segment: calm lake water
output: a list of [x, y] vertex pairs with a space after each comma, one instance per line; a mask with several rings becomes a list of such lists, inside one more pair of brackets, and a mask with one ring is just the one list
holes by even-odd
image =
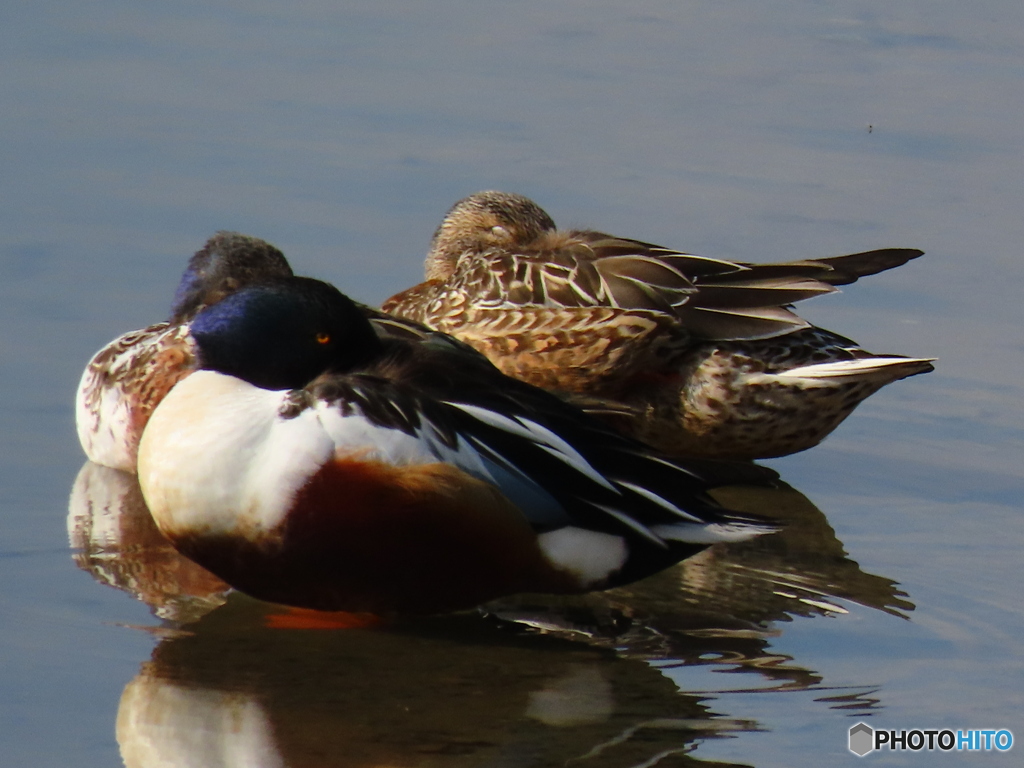
[[[112, 0], [68, 4], [44, 0], [0, 10], [0, 121], [4, 203], [0, 208], [0, 421], [5, 447], [0, 458], [0, 740], [4, 766], [80, 766], [808, 766], [859, 764], [846, 747], [848, 727], [861, 720], [881, 729], [1008, 729], [1024, 740], [1024, 614], [1019, 550], [1024, 541], [1024, 350], [1020, 296], [1024, 293], [1024, 5], [1008, 0], [724, 3], [708, 0], [563, 3], [185, 2], [149, 5]], [[710, 256], [762, 261], [833, 255], [887, 246], [922, 247], [924, 258], [801, 307], [805, 316], [876, 351], [939, 357], [936, 372], [895, 384], [866, 402], [823, 446], [770, 463], [791, 487], [732, 501], [790, 522], [783, 534], [701, 557], [630, 589], [575, 601], [508, 601], [486, 617], [473, 614], [343, 630], [281, 628], [281, 609], [232, 594], [167, 551], [151, 528], [130, 478], [84, 464], [73, 430], [73, 391], [88, 356], [119, 333], [163, 319], [184, 261], [217, 229], [241, 230], [278, 244], [299, 272], [329, 279], [359, 299], [374, 303], [419, 280], [426, 242], [447, 206], [463, 195], [489, 187], [531, 195], [565, 226], [589, 226]], [[1021, 764], [1021, 743], [1006, 753], [875, 752], [864, 765]]]

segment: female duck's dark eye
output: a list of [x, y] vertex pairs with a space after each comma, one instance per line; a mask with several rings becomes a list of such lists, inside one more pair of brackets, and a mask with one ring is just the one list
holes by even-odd
[[321, 332], [316, 334], [315, 339], [318, 344], [323, 345], [330, 343], [332, 337], [327, 333]]

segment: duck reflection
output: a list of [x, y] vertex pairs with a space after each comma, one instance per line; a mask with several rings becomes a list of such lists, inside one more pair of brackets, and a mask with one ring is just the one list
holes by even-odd
[[775, 520], [783, 524], [779, 533], [756, 540], [707, 549], [676, 566], [636, 584], [602, 593], [615, 604], [631, 604], [634, 610], [653, 615], [664, 613], [686, 613], [691, 623], [697, 615], [729, 616], [741, 622], [765, 623], [803, 616], [847, 613], [841, 602], [846, 600], [902, 617], [914, 607], [893, 580], [866, 573], [848, 556], [823, 513], [802, 494], [782, 482], [773, 488], [733, 487], [716, 489], [713, 494], [729, 508]]
[[68, 525], [76, 563], [102, 583], [117, 587], [150, 605], [155, 614], [183, 630], [165, 636], [122, 696], [116, 732], [126, 766], [183, 765], [225, 766], [432, 765], [650, 764], [671, 756], [677, 765], [702, 764], [691, 753], [700, 740], [759, 728], [755, 722], [726, 719], [708, 709], [716, 693], [681, 693], [671, 674], [672, 667], [701, 665], [755, 676], [731, 691], [768, 687], [821, 689], [828, 707], [862, 711], [877, 706], [868, 689], [830, 691], [818, 674], [770, 648], [780, 624], [794, 617], [841, 614], [851, 602], [901, 616], [914, 608], [891, 580], [863, 572], [847, 555], [822, 513], [800, 493], [784, 485], [774, 489], [726, 488], [717, 493], [733, 508], [776, 518], [786, 526], [779, 534], [707, 552], [631, 587], [579, 597], [522, 596], [486, 606], [482, 611], [343, 631], [299, 631], [288, 610], [242, 596], [174, 551], [152, 524], [134, 476], [88, 463], [79, 474], [70, 498]]
[[[820, 675], [772, 649], [772, 640], [793, 617], [847, 613], [851, 602], [904, 617], [914, 607], [893, 581], [865, 572], [849, 558], [821, 511], [795, 489], [780, 482], [775, 488], [726, 487], [715, 493], [730, 508], [774, 518], [785, 524], [779, 534], [724, 548], [714, 547], [674, 567], [629, 587], [583, 596], [519, 596], [483, 606], [480, 614], [439, 617], [426, 627], [478, 628], [458, 637], [459, 652], [446, 665], [458, 667], [461, 654], [474, 647], [479, 633], [496, 631], [503, 636], [565, 641], [565, 645], [543, 647], [605, 649], [619, 658], [643, 663], [641, 668], [669, 673], [676, 667], [710, 666], [717, 671], [754, 675], [736, 679], [730, 690], [777, 688], [826, 689]], [[151, 605], [157, 615], [183, 627], [224, 602], [228, 588], [206, 571], [176, 553], [160, 534], [144, 506], [135, 476], [87, 463], [75, 481], [68, 522], [76, 562], [101, 583], [115, 586]], [[538, 722], [578, 716], [551, 714], [558, 701], [579, 701], [601, 713], [609, 696], [597, 693], [606, 677], [595, 677], [587, 666], [549, 674], [551, 680], [564, 680], [531, 688], [521, 711]], [[205, 638], [207, 625], [221, 629], [239, 609], [227, 610], [235, 602], [268, 608], [258, 621], [272, 629], [299, 626], [280, 610], [234, 595], [229, 603], [187, 630]], [[838, 691], [824, 700], [838, 709], [868, 710], [878, 706], [868, 690]], [[385, 666], [388, 659], [383, 645], [405, 636], [388, 630], [352, 633], [371, 649], [379, 639]], [[153, 668], [132, 685], [152, 685], [154, 676], [171, 686], [180, 674], [154, 673]], [[255, 724], [254, 712], [244, 708], [230, 717]], [[409, 645], [392, 653], [416, 654], [416, 640]], [[254, 670], [270, 663], [247, 656]], [[374, 686], [390, 686], [391, 678], [375, 678]], [[159, 648], [157, 659], [172, 651]]]
[[176, 551], [158, 530], [145, 504], [136, 476], [87, 461], [76, 477], [70, 496], [67, 526], [75, 564], [99, 582], [122, 590], [147, 604], [157, 617], [175, 622], [188, 622], [222, 604], [229, 589], [228, 585]]
[[[783, 482], [774, 488], [731, 487], [713, 492], [727, 507], [778, 520], [784, 527], [777, 534], [723, 548], [714, 547], [637, 584], [569, 601], [545, 596], [520, 596], [486, 606], [497, 617], [531, 626], [539, 633], [581, 637], [591, 644], [616, 648], [621, 655], [643, 658], [665, 670], [673, 666], [713, 665], [725, 671], [755, 673], [774, 687], [803, 689], [821, 685], [821, 676], [794, 663], [792, 658], [771, 651], [771, 638], [782, 633], [777, 624], [799, 616], [829, 616], [848, 613], [843, 603], [848, 601], [904, 618], [915, 608], [893, 580], [864, 572], [846, 553], [823, 513], [805, 496]], [[837, 708], [870, 709], [877, 704], [868, 692], [836, 696]]]
[[757, 728], [755, 723], [714, 716], [701, 697], [680, 693], [673, 683], [646, 662], [619, 657], [611, 651], [552, 637], [516, 632], [472, 614], [412, 620], [385, 628], [327, 632], [274, 629], [273, 607], [236, 593], [218, 610], [205, 615], [186, 632], [162, 640], [122, 696], [117, 722], [117, 737], [126, 766], [188, 765], [219, 766], [519, 766], [580, 764], [591, 765], [647, 765], [669, 755], [685, 756], [701, 740]]

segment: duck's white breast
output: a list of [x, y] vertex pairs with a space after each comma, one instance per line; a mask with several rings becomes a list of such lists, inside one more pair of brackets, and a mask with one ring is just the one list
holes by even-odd
[[139, 454], [139, 477], [145, 498], [159, 526], [170, 534], [244, 534], [247, 538], [271, 529], [282, 520], [297, 489], [332, 456], [334, 446], [311, 410], [291, 419], [282, 419], [278, 413], [287, 392], [263, 390], [231, 376], [200, 370], [174, 388], [155, 411], [142, 437]]
[[200, 370], [175, 387], [155, 411], [139, 444], [139, 478], [146, 500], [159, 526], [168, 534], [241, 535], [252, 540], [274, 530], [287, 515], [300, 488], [333, 458], [355, 458], [400, 466], [437, 462], [422, 438], [374, 424], [356, 410], [319, 403], [292, 416], [280, 415], [288, 392], [260, 389], [232, 376]]

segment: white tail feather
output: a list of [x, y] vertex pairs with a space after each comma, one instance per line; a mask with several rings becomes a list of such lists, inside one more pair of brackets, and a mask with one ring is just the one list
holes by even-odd
[[748, 540], [758, 536], [776, 532], [778, 528], [769, 524], [750, 523], [739, 521], [698, 525], [683, 523], [651, 526], [650, 530], [662, 539], [699, 544], [712, 544], [722, 542], [739, 542]]
[[[821, 379], [819, 380], [881, 377], [888, 381], [911, 375], [931, 362], [934, 358], [877, 357], [830, 362], [800, 367], [775, 374], [779, 379]], [[897, 369], [907, 369], [902, 372]]]

